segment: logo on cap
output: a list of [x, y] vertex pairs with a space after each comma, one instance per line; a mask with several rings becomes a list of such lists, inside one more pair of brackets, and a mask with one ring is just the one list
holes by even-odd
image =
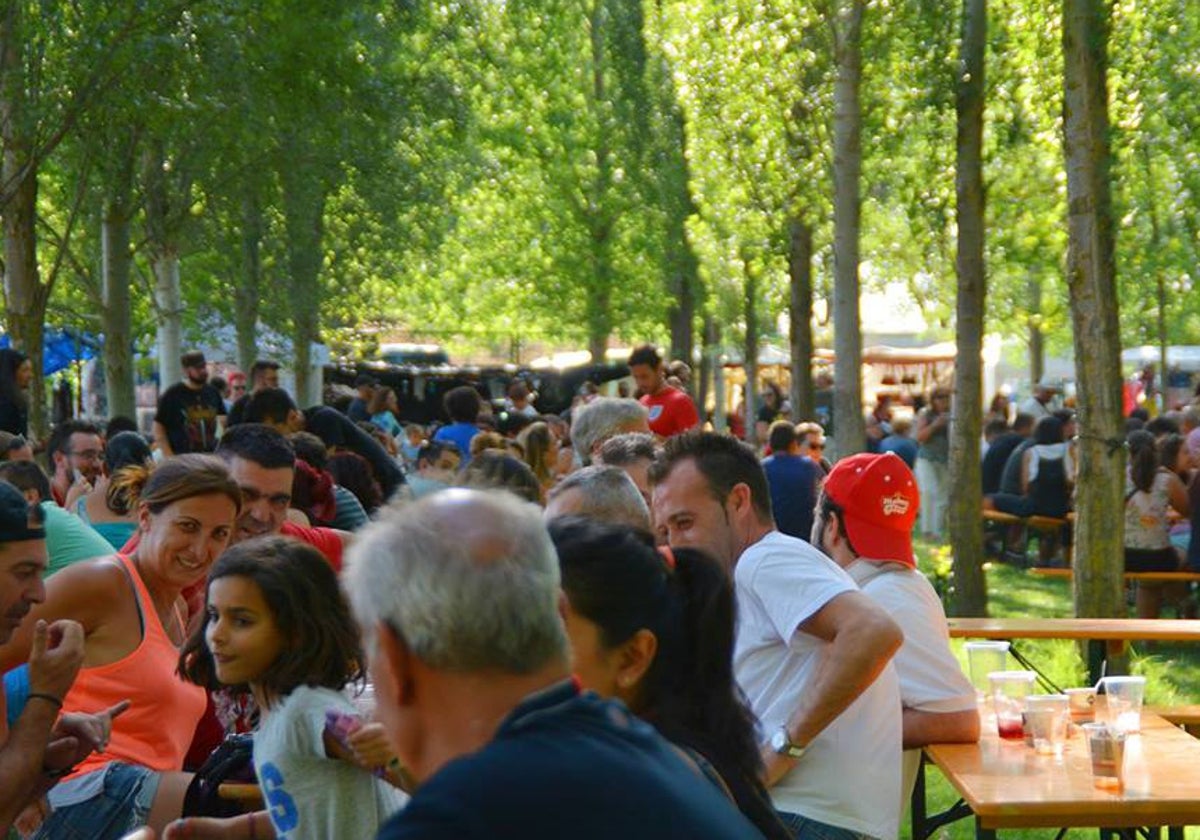
[[885, 496], [881, 498], [882, 509], [884, 516], [901, 515], [907, 514], [910, 504], [910, 500], [901, 493], [898, 492], [890, 496]]

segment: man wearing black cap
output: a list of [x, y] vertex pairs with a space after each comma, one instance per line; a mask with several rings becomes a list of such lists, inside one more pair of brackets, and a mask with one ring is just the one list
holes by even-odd
[[346, 412], [349, 418], [356, 422], [369, 421], [371, 416], [368, 410], [368, 406], [379, 383], [376, 378], [368, 374], [360, 374], [355, 378], [354, 386], [358, 394], [350, 403]]
[[[124, 710], [122, 705], [99, 715], [59, 715], [62, 702], [84, 659], [84, 633], [77, 621], [61, 620], [48, 625], [43, 620], [37, 623], [28, 665], [29, 690], [24, 708], [9, 732], [5, 696], [0, 692], [0, 808], [0, 835], [4, 835], [23, 810], [46, 792], [56, 780], [94, 749], [102, 749], [108, 741], [112, 717]], [[9, 483], [0, 481], [0, 645], [7, 642], [35, 604], [43, 602], [45, 593], [42, 577], [47, 561], [41, 509], [27, 504], [23, 495]]]
[[205, 453], [214, 451], [226, 411], [224, 402], [219, 392], [208, 383], [207, 362], [201, 351], [191, 351], [180, 357], [185, 379], [167, 389], [160, 398], [154, 422], [155, 440], [164, 456], [194, 452]]

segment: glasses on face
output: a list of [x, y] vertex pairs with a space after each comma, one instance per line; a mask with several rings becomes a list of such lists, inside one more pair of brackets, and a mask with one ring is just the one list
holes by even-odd
[[277, 511], [282, 511], [286, 510], [291, 500], [291, 495], [286, 493], [279, 493], [267, 496], [254, 488], [245, 486], [241, 486], [241, 492], [243, 499], [244, 505], [251, 505], [265, 499], [271, 508]]
[[825, 447], [825, 443], [809, 443], [809, 449], [815, 451], [823, 451]]
[[72, 456], [80, 460], [80, 461], [91, 462], [99, 461], [103, 456], [103, 452], [100, 450], [82, 450], [80, 451], [73, 451], [69, 453]]

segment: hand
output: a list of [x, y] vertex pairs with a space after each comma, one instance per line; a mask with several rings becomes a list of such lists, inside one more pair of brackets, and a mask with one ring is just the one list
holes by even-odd
[[[246, 824], [244, 815], [227, 819], [204, 817], [188, 817], [175, 820], [167, 824], [162, 835], [162, 840], [204, 840], [204, 838], [226, 838], [230, 836], [230, 830], [241, 824]], [[150, 840], [154, 840], [152, 834]]]
[[763, 766], [762, 778], [765, 788], [770, 789], [794, 768], [796, 760], [778, 753], [768, 745], [763, 745], [760, 749], [760, 756]]
[[63, 508], [69, 512], [75, 513], [76, 505], [79, 499], [91, 493], [93, 489], [93, 485], [80, 475], [71, 485], [66, 494], [64, 501]]
[[355, 760], [360, 766], [372, 770], [385, 767], [395, 758], [395, 753], [387, 739], [383, 726], [375, 721], [363, 725], [348, 736], [347, 741]]
[[29, 662], [29, 676], [30, 692], [50, 695], [60, 700], [67, 694], [83, 662], [85, 643], [83, 628], [79, 623], [69, 620], [59, 620], [50, 625], [43, 620], [38, 620], [35, 626]]
[[[102, 752], [106, 749], [111, 736], [112, 720], [130, 707], [130, 700], [124, 700], [105, 710], [96, 714], [72, 713], [62, 715], [52, 730], [51, 736], [64, 739], [71, 738], [77, 741], [78, 747], [75, 759], [64, 766], [69, 767], [82, 760], [93, 751]], [[51, 769], [63, 769], [52, 766], [47, 760], [47, 766]]]

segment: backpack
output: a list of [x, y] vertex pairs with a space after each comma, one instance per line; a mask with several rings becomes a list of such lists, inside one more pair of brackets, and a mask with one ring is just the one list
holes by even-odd
[[218, 793], [220, 785], [226, 783], [252, 784], [257, 782], [253, 764], [253, 733], [229, 734], [222, 743], [216, 747], [196, 772], [185, 793], [182, 816], [232, 817], [243, 813], [242, 803], [221, 798]]

